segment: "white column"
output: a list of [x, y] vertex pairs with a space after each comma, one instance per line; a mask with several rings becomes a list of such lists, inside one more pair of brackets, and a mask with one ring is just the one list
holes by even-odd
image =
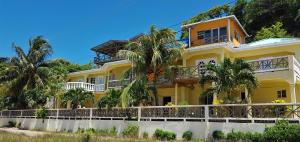
[[230, 28], [231, 30], [230, 23], [230, 18], [228, 18], [228, 24], [227, 28], [228, 36], [228, 41], [231, 42], [231, 33]]
[[291, 103], [296, 103], [297, 102], [296, 99], [296, 91], [295, 84], [290, 84], [290, 89], [291, 99]]
[[188, 28], [189, 36], [189, 45], [187, 46], [191, 47], [191, 27]]

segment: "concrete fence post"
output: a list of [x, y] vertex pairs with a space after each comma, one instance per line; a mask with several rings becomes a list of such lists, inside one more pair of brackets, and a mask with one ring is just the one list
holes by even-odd
[[209, 107], [210, 106], [206, 105], [204, 107], [204, 114], [205, 122], [208, 122], [209, 118]]
[[24, 116], [23, 115], [23, 110], [19, 110], [21, 111], [20, 117]]
[[11, 116], [11, 111], [9, 111], [9, 119]]
[[59, 115], [59, 109], [57, 109], [56, 114], [56, 119], [58, 119]]
[[138, 107], [138, 122], [140, 122], [141, 116], [141, 107]]
[[90, 116], [89, 114], [90, 120], [92, 120], [93, 114], [93, 110], [94, 109], [90, 108]]

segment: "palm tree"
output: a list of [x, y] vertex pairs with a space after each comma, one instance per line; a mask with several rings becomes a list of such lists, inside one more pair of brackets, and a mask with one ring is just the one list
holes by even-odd
[[145, 78], [150, 71], [153, 75], [153, 81], [151, 89], [155, 99], [155, 105], [158, 105], [157, 90], [157, 81], [160, 74], [161, 70], [167, 69], [169, 65], [173, 63], [177, 59], [181, 58], [181, 50], [178, 48], [171, 48], [177, 46], [181, 46], [181, 44], [176, 41], [176, 33], [172, 30], [168, 28], [161, 29], [157, 29], [155, 26], [151, 26], [150, 31], [148, 34], [141, 37], [136, 41], [130, 42], [127, 46], [129, 50], [121, 50], [118, 52], [118, 56], [125, 58], [133, 63], [133, 67], [131, 70], [136, 76], [135, 80], [139, 80]]
[[211, 64], [207, 65], [207, 73], [202, 76], [200, 80], [200, 83], [203, 87], [205, 83], [214, 83], [214, 85], [210, 88], [205, 91], [204, 91], [203, 95], [208, 95], [219, 94], [223, 93], [227, 95], [228, 98], [230, 98], [238, 91], [245, 88], [249, 90], [249, 92], [250, 92], [257, 87], [257, 82], [254, 71], [248, 63], [240, 59], [235, 59], [233, 63], [229, 58], [225, 58], [223, 62], [219, 65], [215, 65]]
[[88, 101], [92, 100], [93, 102], [94, 97], [93, 93], [88, 91], [86, 91], [82, 88], [75, 88], [77, 89], [72, 89], [67, 91], [61, 98], [62, 103], [66, 103], [65, 104], [70, 101], [72, 105], [72, 108], [75, 109], [79, 106], [77, 105], [81, 105], [81, 106]]
[[14, 44], [12, 46], [15, 51], [17, 56], [11, 58], [9, 62], [9, 66], [5, 70], [1, 72], [0, 81], [1, 84], [8, 84], [9, 88], [8, 87], [8, 92], [11, 96], [11, 100], [16, 100], [17, 106], [22, 108], [26, 107], [26, 103], [21, 103], [24, 99], [24, 90], [29, 90], [33, 89], [37, 87], [43, 87], [47, 81], [48, 77], [49, 68], [45, 64], [47, 57], [52, 54], [52, 48], [50, 44], [44, 39], [40, 36], [38, 36], [29, 40], [29, 50], [26, 55], [22, 48]]

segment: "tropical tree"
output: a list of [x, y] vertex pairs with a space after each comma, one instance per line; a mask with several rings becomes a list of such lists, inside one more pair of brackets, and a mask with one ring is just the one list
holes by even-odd
[[44, 87], [47, 81], [48, 77], [49, 69], [45, 63], [48, 56], [52, 54], [52, 49], [50, 44], [44, 39], [40, 36], [34, 38], [29, 40], [29, 50], [26, 55], [21, 47], [14, 44], [12, 46], [16, 53], [17, 57], [12, 57], [8, 64], [9, 65], [5, 70], [1, 72], [0, 81], [1, 84], [8, 84], [7, 86], [9, 87], [7, 93], [9, 93], [9, 99], [14, 107], [22, 108], [26, 108], [27, 106], [26, 102], [24, 102], [25, 98], [24, 94], [24, 90], [29, 90], [33, 89], [37, 87]]
[[[131, 70], [135, 76], [135, 80], [139, 80], [145, 78], [146, 78], [147, 74], [151, 73], [153, 75], [152, 78], [151, 90], [154, 96], [156, 105], [158, 104], [157, 91], [157, 82], [158, 78], [161, 74], [161, 71], [169, 68], [169, 65], [173, 63], [177, 59], [181, 58], [181, 50], [178, 48], [173, 48], [176, 46], [181, 46], [181, 44], [176, 41], [176, 33], [172, 30], [168, 28], [158, 29], [154, 26], [152, 26], [148, 34], [141, 37], [136, 41], [130, 42], [127, 46], [129, 50], [120, 50], [118, 53], [119, 56], [127, 59], [133, 63], [133, 67]], [[129, 85], [128, 87], [133, 86]]]
[[202, 76], [200, 80], [200, 84], [203, 86], [207, 83], [213, 83], [214, 85], [206, 90], [202, 95], [211, 95], [215, 94], [219, 95], [221, 94], [225, 94], [227, 98], [232, 98], [239, 90], [247, 88], [249, 92], [250, 92], [257, 87], [257, 82], [254, 71], [249, 64], [241, 59], [236, 59], [232, 62], [229, 58], [225, 58], [223, 62], [217, 65], [209, 64], [206, 66], [207, 73]]
[[84, 104], [85, 103], [89, 101], [93, 101], [94, 97], [93, 93], [88, 91], [86, 91], [82, 88], [75, 88], [77, 89], [72, 89], [68, 90], [65, 94], [62, 95], [61, 98], [62, 103], [66, 104], [67, 102], [71, 102], [72, 108], [75, 109], [79, 106], [77, 105], [79, 105], [83, 106]]
[[122, 92], [121, 90], [109, 89], [106, 96], [102, 97], [98, 102], [98, 108], [106, 108], [104, 107], [109, 108], [116, 107], [119, 103], [120, 105], [120, 97]]
[[290, 35], [289, 35], [286, 30], [282, 28], [283, 24], [280, 22], [276, 22], [275, 24], [270, 27], [264, 27], [259, 31], [256, 33], [255, 40], [258, 40], [270, 38], [285, 38], [294, 37]]

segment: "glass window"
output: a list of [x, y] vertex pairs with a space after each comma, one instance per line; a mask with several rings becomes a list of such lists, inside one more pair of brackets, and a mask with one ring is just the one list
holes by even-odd
[[204, 37], [204, 31], [198, 31], [197, 36], [198, 34], [198, 39], [203, 39]]
[[277, 91], [277, 97], [280, 98], [286, 98], [286, 90], [281, 90]]
[[235, 29], [234, 36], [235, 38], [238, 42], [238, 37], [239, 39], [238, 34], [238, 33]]
[[227, 27], [221, 27], [220, 30], [220, 36], [228, 35], [227, 34]]

